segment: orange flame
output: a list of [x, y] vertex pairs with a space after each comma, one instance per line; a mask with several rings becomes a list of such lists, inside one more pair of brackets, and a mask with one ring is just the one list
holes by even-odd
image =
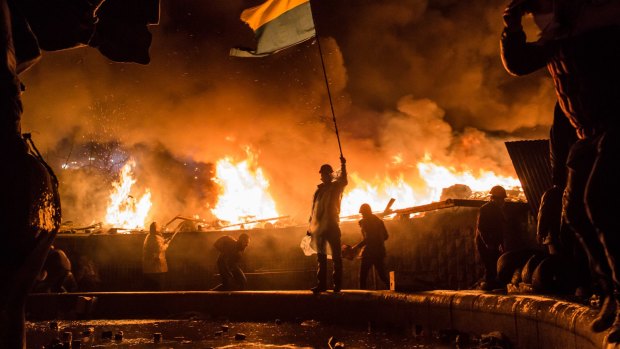
[[258, 219], [274, 218], [278, 216], [275, 203], [269, 192], [269, 182], [265, 177], [261, 168], [257, 166], [256, 156], [247, 150], [248, 158], [235, 164], [230, 157], [226, 157], [220, 160], [216, 163], [216, 178], [213, 180], [220, 185], [221, 191], [216, 207], [212, 209], [212, 213], [219, 219], [235, 223], [240, 223]]
[[473, 171], [467, 171], [457, 172], [454, 168], [441, 166], [433, 163], [429, 161], [421, 162], [417, 166], [420, 174], [427, 184], [431, 194], [431, 201], [437, 201], [440, 197], [442, 189], [457, 184], [464, 184], [468, 186], [475, 192], [488, 192], [490, 188], [496, 185], [500, 185], [508, 189], [520, 189], [521, 185], [520, 181], [516, 178], [497, 175], [491, 171], [481, 170], [478, 171], [476, 176]]
[[377, 179], [372, 184], [360, 178], [356, 172], [349, 175], [349, 185], [352, 189], [346, 191], [341, 204], [341, 215], [345, 216], [357, 214], [361, 204], [368, 203], [376, 211], [384, 208], [391, 198], [396, 199], [394, 208], [398, 207], [403, 208], [417, 205], [419, 202], [412, 187], [406, 183], [402, 175], [395, 180], [388, 178], [383, 180]]
[[[349, 187], [345, 192], [342, 202], [341, 216], [357, 215], [361, 203], [369, 203], [375, 212], [383, 209], [392, 197], [396, 200], [392, 209], [409, 207], [426, 204], [440, 200], [442, 190], [456, 184], [465, 184], [475, 193], [483, 193], [484, 197], [490, 188], [496, 185], [501, 185], [508, 189], [515, 190], [521, 192], [521, 185], [518, 179], [511, 177], [497, 175], [490, 171], [480, 170], [476, 172], [472, 171], [459, 171], [452, 167], [446, 167], [433, 163], [429, 157], [418, 163], [417, 168], [423, 183], [414, 187], [404, 179], [402, 174], [395, 179], [388, 178], [384, 179], [375, 179], [372, 184], [363, 180], [355, 173], [350, 174]], [[523, 199], [520, 194], [519, 199]]]
[[144, 229], [147, 216], [151, 207], [151, 194], [148, 188], [140, 199], [136, 200], [131, 194], [131, 187], [137, 182], [133, 177], [133, 170], [135, 166], [135, 162], [130, 160], [121, 169], [119, 181], [113, 182], [114, 189], [110, 195], [110, 201], [105, 219], [106, 224], [117, 228], [130, 229]]

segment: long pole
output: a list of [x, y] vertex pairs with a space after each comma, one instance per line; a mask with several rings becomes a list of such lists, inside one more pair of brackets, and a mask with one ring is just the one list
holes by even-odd
[[[341, 159], [343, 156], [341, 142], [339, 137], [339, 133], [333, 103], [332, 97], [325, 65], [322, 49], [318, 32], [316, 28], [316, 22], [315, 25], [315, 32], [319, 54], [321, 62], [324, 79], [328, 96], [332, 118], [334, 124], [336, 136], [337, 138], [340, 155]], [[313, 1], [309, 1], [310, 6], [312, 10], [311, 2]], [[314, 18], [313, 21], [314, 24]]]

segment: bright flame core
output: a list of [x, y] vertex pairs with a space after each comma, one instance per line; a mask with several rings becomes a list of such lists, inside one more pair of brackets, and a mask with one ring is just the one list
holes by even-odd
[[257, 166], [254, 156], [248, 151], [248, 159], [242, 161], [234, 164], [230, 156], [220, 160], [216, 163], [216, 178], [213, 180], [220, 185], [221, 190], [216, 207], [212, 209], [212, 213], [218, 218], [233, 223], [239, 223], [259, 219], [273, 218], [278, 216], [275, 203], [268, 191], [269, 187], [269, 182], [265, 177], [261, 168]]
[[474, 175], [473, 171], [468, 171], [458, 172], [453, 168], [444, 167], [430, 162], [420, 162], [417, 166], [420, 174], [427, 184], [432, 193], [432, 201], [439, 200], [443, 188], [449, 187], [455, 184], [464, 184], [468, 186], [475, 192], [488, 192], [494, 185], [500, 185], [507, 189], [511, 189], [517, 187], [521, 188], [521, 184], [518, 179], [510, 177], [500, 176], [490, 171], [479, 170], [477, 175]]
[[138, 201], [131, 194], [131, 187], [137, 182], [133, 177], [133, 170], [135, 166], [135, 162], [131, 160], [125, 164], [121, 170], [119, 180], [112, 183], [114, 188], [110, 196], [110, 201], [105, 219], [106, 224], [116, 228], [131, 229], [143, 229], [146, 224], [146, 219], [151, 207], [151, 194], [148, 188]]
[[383, 180], [376, 179], [373, 184], [363, 180], [355, 173], [349, 174], [349, 184], [350, 190], [346, 190], [341, 205], [341, 216], [354, 215], [358, 213], [360, 204], [367, 203], [376, 211], [383, 210], [391, 198], [396, 199], [394, 208], [397, 207], [403, 208], [417, 205], [416, 195], [412, 187], [405, 182], [402, 174], [397, 180], [392, 180], [388, 178]]
[[465, 184], [474, 192], [486, 194], [494, 185], [500, 185], [508, 189], [521, 190], [521, 183], [515, 178], [497, 175], [490, 171], [481, 170], [476, 174], [472, 171], [458, 171], [454, 168], [441, 166], [430, 161], [428, 158], [416, 164], [421, 180], [421, 184], [415, 188], [405, 180], [401, 173], [395, 180], [390, 178], [382, 179], [377, 178], [371, 183], [362, 179], [355, 173], [350, 174], [349, 185], [343, 197], [341, 208], [341, 216], [357, 215], [361, 203], [369, 203], [375, 212], [383, 210], [391, 198], [396, 199], [392, 209], [411, 207], [426, 204], [440, 200], [443, 189], [458, 184]]

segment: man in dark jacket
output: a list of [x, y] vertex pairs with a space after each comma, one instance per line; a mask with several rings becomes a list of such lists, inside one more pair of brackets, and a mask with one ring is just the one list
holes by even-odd
[[[579, 139], [571, 148], [567, 161], [568, 171], [567, 186], [564, 194], [563, 213], [565, 219], [584, 241], [592, 244], [584, 244], [595, 265], [595, 269], [613, 279], [616, 297], [607, 296], [598, 317], [592, 323], [592, 330], [600, 332], [612, 326], [607, 338], [609, 342], [620, 342], [620, 315], [616, 314], [620, 284], [620, 222], [608, 204], [620, 196], [620, 188], [616, 183], [620, 170], [616, 154], [620, 151], [618, 116], [620, 109], [620, 1], [602, 1], [582, 0], [555, 2], [548, 0], [513, 0], [504, 13], [505, 28], [501, 40], [502, 58], [505, 68], [514, 75], [525, 75], [540, 69], [546, 65], [553, 79], [560, 106], [574, 128]], [[526, 42], [526, 36], [521, 25], [521, 18], [527, 12], [532, 13], [542, 33], [541, 39], [536, 42]]]
[[249, 243], [249, 236], [243, 232], [237, 240], [229, 236], [220, 237], [214, 244], [214, 246], [220, 254], [217, 261], [217, 267], [222, 281], [222, 285], [217, 287], [218, 290], [244, 290], [247, 284], [247, 280], [243, 271], [240, 267], [240, 263], [242, 255]]
[[327, 288], [327, 244], [329, 244], [332, 254], [332, 258], [334, 265], [334, 273], [333, 277], [334, 285], [334, 292], [340, 292], [342, 284], [342, 266], [341, 243], [341, 232], [339, 226], [339, 218], [341, 201], [344, 189], [348, 182], [346, 168], [346, 161], [344, 157], [341, 157], [341, 175], [334, 180], [332, 167], [328, 164], [322, 165], [320, 169], [321, 179], [322, 183], [318, 185], [313, 197], [312, 211], [309, 222], [308, 234], [313, 236], [316, 242], [317, 248], [318, 267], [317, 278], [318, 281], [317, 286], [312, 289], [313, 293], [325, 292]]
[[381, 280], [389, 287], [389, 279], [384, 264], [386, 253], [385, 245], [384, 241], [388, 239], [388, 232], [382, 219], [372, 213], [370, 205], [366, 203], [360, 206], [359, 213], [361, 213], [363, 218], [359, 222], [363, 240], [353, 247], [355, 250], [363, 248], [362, 257], [359, 276], [360, 280], [360, 289], [366, 289], [366, 283], [368, 274], [373, 265]]
[[497, 286], [497, 262], [503, 250], [503, 241], [507, 222], [504, 211], [505, 199], [507, 196], [505, 189], [500, 186], [495, 186], [490, 190], [491, 200], [480, 208], [478, 217], [475, 241], [478, 253], [485, 269], [484, 276], [484, 280], [479, 287], [484, 290], [491, 290]]

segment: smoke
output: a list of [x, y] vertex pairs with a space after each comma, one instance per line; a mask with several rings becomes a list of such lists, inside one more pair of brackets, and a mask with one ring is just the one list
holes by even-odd
[[[162, 22], [153, 31], [152, 63], [146, 66], [111, 63], [91, 48], [45, 53], [40, 63], [22, 76], [25, 85], [23, 129], [32, 133], [39, 147], [50, 156], [62, 179], [65, 211], [96, 215], [97, 202], [104, 183], [89, 171], [69, 176], [58, 166], [79, 156], [69, 149], [87, 144], [113, 143], [138, 160], [138, 186], [151, 188], [154, 197], [153, 219], [163, 220], [177, 214], [201, 214], [216, 201], [217, 191], [208, 175], [217, 160], [227, 155], [243, 161], [248, 147], [258, 155], [258, 162], [269, 180], [280, 213], [306, 220], [321, 163], [337, 164], [339, 155], [316, 41], [307, 42], [270, 57], [258, 59], [242, 59], [227, 57], [229, 47], [253, 45], [252, 33], [237, 17], [246, 4], [239, 1], [214, 3], [195, 0], [162, 2]], [[503, 4], [493, 0], [472, 2], [407, 0], [342, 1], [313, 3], [344, 153], [351, 172], [357, 172], [362, 178], [389, 177], [402, 173], [411, 181], [419, 180], [415, 164], [427, 156], [440, 164], [465, 169], [484, 169], [515, 176], [502, 142], [524, 136], [546, 138], [553, 108], [553, 89], [543, 72], [527, 78], [510, 77], [502, 68], [498, 49]], [[194, 181], [188, 162], [201, 168], [204, 179]], [[94, 202], [83, 204], [88, 196]]]

